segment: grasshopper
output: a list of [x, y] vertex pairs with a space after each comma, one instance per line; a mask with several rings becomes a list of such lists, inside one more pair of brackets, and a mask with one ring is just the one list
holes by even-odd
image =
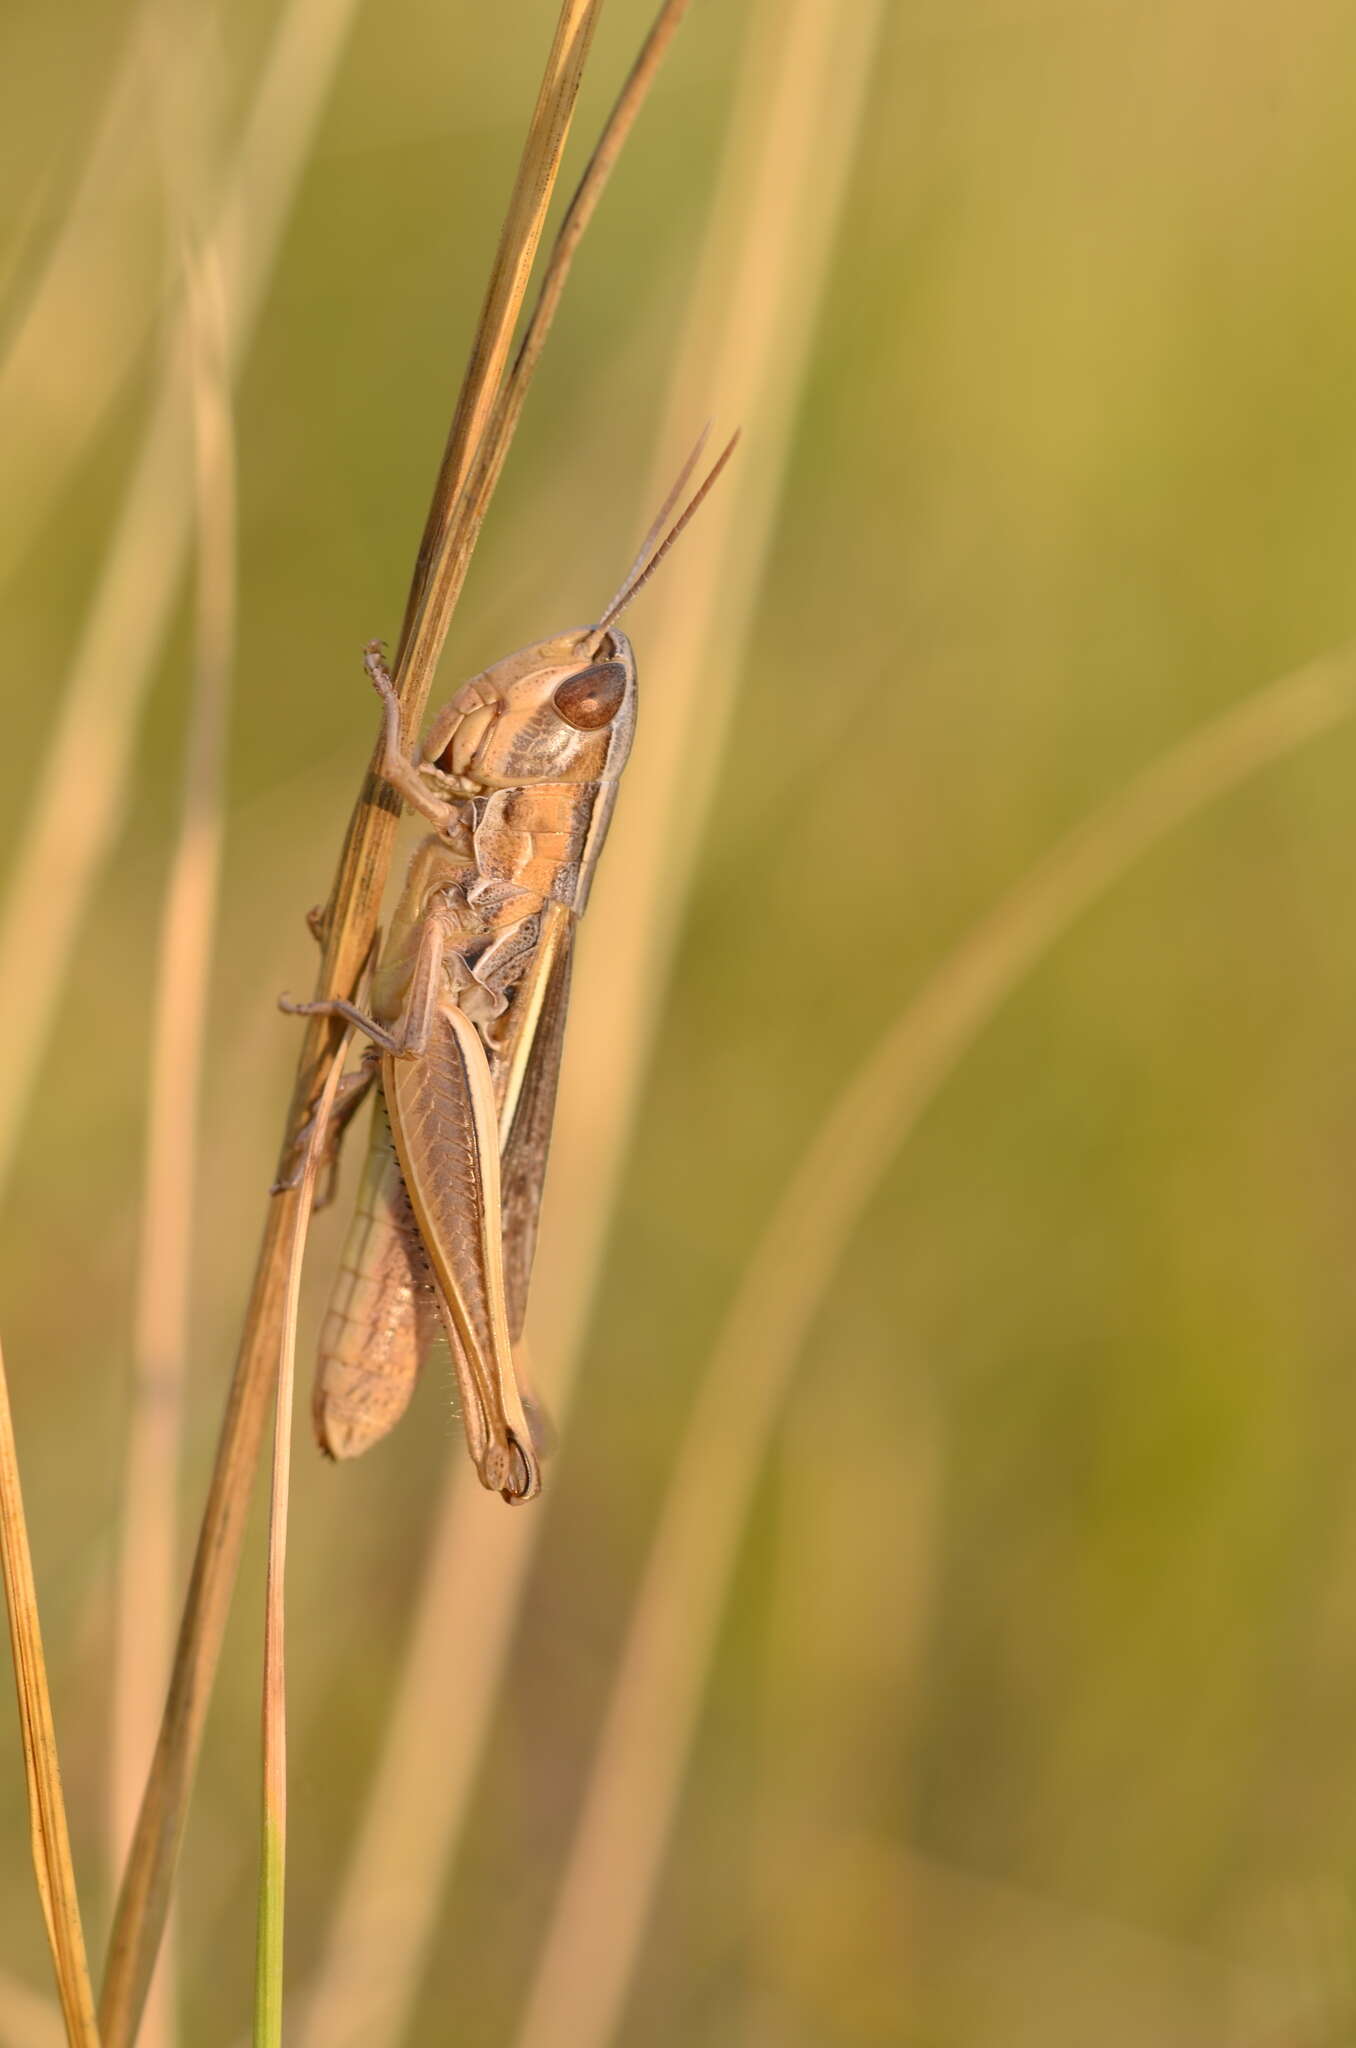
[[356, 1456], [387, 1433], [408, 1405], [421, 1358], [442, 1326], [451, 1352], [469, 1453], [483, 1485], [517, 1504], [540, 1491], [540, 1445], [529, 1422], [518, 1361], [561, 1055], [575, 925], [584, 910], [634, 732], [637, 678], [632, 647], [615, 623], [664, 558], [712, 486], [736, 445], [733, 438], [663, 539], [659, 538], [696, 465], [704, 434], [668, 495], [617, 592], [597, 623], [535, 642], [471, 678], [434, 719], [415, 758], [402, 752], [398, 696], [375, 642], [364, 663], [383, 704], [382, 776], [433, 829], [418, 846], [369, 991], [370, 1015], [341, 999], [279, 1004], [290, 1013], [342, 1015], [371, 1040], [359, 1069], [345, 1077], [333, 1116], [330, 1167], [343, 1130], [369, 1092], [375, 1096], [368, 1158], [319, 1345], [312, 1412], [321, 1449], [336, 1459]]

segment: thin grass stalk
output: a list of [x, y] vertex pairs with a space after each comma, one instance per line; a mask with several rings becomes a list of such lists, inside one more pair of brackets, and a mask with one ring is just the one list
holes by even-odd
[[469, 551], [449, 545], [454, 519], [466, 536], [468, 529], [461, 502], [502, 387], [503, 375], [549, 206], [602, 0], [564, 0], [528, 132], [528, 140], [504, 221], [457, 408], [444, 453], [411, 584], [398, 659], [398, 673], [425, 658], [435, 665], [458, 597]]
[[[138, 720], [166, 637], [187, 554], [193, 514], [191, 370], [182, 350], [170, 357], [140, 446], [69, 675], [0, 907], [0, 985], [25, 987], [25, 1001], [11, 1017], [0, 1081], [0, 1197], [7, 1191], [28, 1105], [91, 896], [125, 819]], [[233, 380], [249, 347], [301, 172], [358, 0], [292, 0], [271, 43], [267, 64], [204, 241], [219, 249], [226, 316], [226, 353]]]
[[293, 1210], [293, 1235], [288, 1249], [275, 1403], [267, 1566], [262, 1698], [261, 1859], [258, 1906], [254, 2048], [282, 2048], [287, 1820], [287, 1751], [285, 1591], [298, 1309], [305, 1246], [322, 1148], [350, 1039], [346, 1033], [335, 1056], [319, 1102]]
[[603, 2048], [614, 2036], [640, 1948], [752, 1498], [790, 1376], [862, 1214], [917, 1121], [978, 1035], [1072, 924], [1166, 835], [1262, 770], [1356, 714], [1356, 646], [1350, 646], [1269, 686], [1173, 748], [1053, 851], [968, 934], [862, 1061], [820, 1125], [757, 1244], [710, 1356], [679, 1451], [638, 1593], [518, 2048]]
[[[129, 1849], [172, 1657], [178, 1572], [177, 1505], [190, 1322], [189, 1301], [202, 1068], [221, 858], [225, 734], [234, 651], [235, 565], [235, 471], [231, 401], [226, 372], [219, 273], [210, 253], [192, 261], [189, 346], [193, 364], [198, 531], [194, 669], [185, 752], [182, 811], [168, 876], [159, 942], [148, 1082], [148, 1141], [140, 1259], [134, 1317], [133, 1372], [123, 1488], [124, 1516], [114, 1627], [113, 1720], [110, 1768], [110, 1870], [115, 1885]], [[158, 1992], [141, 2031], [143, 2048], [172, 2038], [172, 1989], [163, 1957]]]
[[[681, 567], [656, 585], [642, 646], [643, 717], [607, 859], [595, 885], [576, 985], [553, 1155], [552, 1184], [570, 1189], [570, 1203], [552, 1208], [539, 1252], [534, 1317], [553, 1415], [563, 1425], [669, 972], [679, 913], [688, 888], [764, 565], [856, 131], [856, 106], [881, 10], [837, 12], [818, 0], [812, 33], [769, 0], [750, 34], [695, 292], [663, 412], [646, 504], [656, 503], [671, 480], [675, 448], [690, 441], [693, 423], [709, 411], [746, 427], [739, 456], [685, 543]], [[410, 2025], [543, 1518], [494, 1516], [458, 1469], [444, 1483], [398, 1692], [302, 2030], [303, 2048], [353, 2048], [372, 2039], [399, 2040]]]
[[58, 1997], [70, 2048], [98, 2048], [98, 2034], [71, 1853], [35, 1586], [4, 1361], [0, 1351], [0, 1568], [3, 1574], [28, 1795], [33, 1866], [55, 1972]]
[[497, 483], [534, 375], [557, 312], [574, 257], [691, 0], [664, 0], [626, 79], [572, 197], [552, 245], [534, 307], [496, 405], [482, 451], [468, 482], [464, 548], [473, 547]]
[[[271, 1201], [202, 1521], [161, 1730], [115, 1917], [100, 2012], [109, 2048], [126, 2048], [133, 2038], [166, 1915], [175, 1861], [238, 1561], [277, 1358], [295, 1188]], [[470, 559], [459, 545], [465, 482], [479, 446], [468, 437], [492, 410], [528, 278], [521, 247], [539, 240], [599, 0], [566, 0], [548, 66], [549, 92], [533, 112], [484, 311], [477, 331], [412, 583], [397, 670], [406, 730], [417, 728], [460, 582], [445, 573], [447, 561]], [[399, 806], [378, 773], [375, 751], [347, 830], [323, 924], [324, 948], [317, 993], [351, 996], [371, 949]], [[279, 1163], [289, 1166], [297, 1135], [312, 1112], [341, 1035], [329, 1017], [307, 1019]]]

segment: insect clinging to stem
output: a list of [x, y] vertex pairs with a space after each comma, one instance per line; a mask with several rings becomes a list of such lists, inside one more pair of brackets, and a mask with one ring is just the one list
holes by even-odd
[[733, 454], [736, 433], [665, 533], [706, 441], [702, 434], [598, 622], [533, 643], [471, 678], [433, 720], [414, 760], [401, 747], [399, 703], [376, 642], [366, 650], [366, 669], [384, 703], [383, 777], [433, 828], [416, 849], [370, 990], [370, 1016], [343, 1000], [280, 1004], [291, 1013], [343, 1015], [371, 1040], [361, 1066], [344, 1080], [332, 1124], [331, 1149], [368, 1092], [375, 1094], [368, 1158], [320, 1340], [312, 1411], [321, 1448], [337, 1459], [356, 1456], [387, 1433], [407, 1407], [422, 1355], [442, 1325], [453, 1359], [469, 1452], [483, 1484], [516, 1504], [540, 1491], [540, 1449], [528, 1420], [514, 1349], [521, 1341], [561, 1054], [574, 931], [585, 906], [633, 735], [636, 705], [635, 655], [616, 622], [665, 557]]

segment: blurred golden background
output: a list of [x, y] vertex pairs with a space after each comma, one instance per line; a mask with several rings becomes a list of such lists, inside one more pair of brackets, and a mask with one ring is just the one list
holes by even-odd
[[[290, 1577], [289, 2037], [303, 2043], [796, 2048], [1335, 2048], [1356, 2033], [1355, 1061], [1356, 713], [1356, 263], [1355, 17], [1337, 3], [1038, 6], [1035, 0], [697, 0], [583, 249], [454, 626], [441, 693], [509, 648], [597, 614], [701, 419], [745, 427], [731, 480], [634, 613], [641, 728], [581, 957], [531, 1328], [564, 1427], [544, 1500], [518, 1517], [472, 1491], [445, 1368], [435, 1360], [399, 1433], [353, 1468], [321, 1463], [299, 1402]], [[209, 250], [234, 345], [239, 587], [198, 1159], [174, 1601], [186, 1572], [297, 1049], [275, 995], [311, 986], [306, 908], [323, 897], [376, 724], [358, 650], [397, 629], [413, 552], [555, 9], [314, 0], [10, 9], [0, 359], [5, 683], [0, 899], [6, 1054], [0, 1302], [87, 1927], [102, 1951], [121, 1830], [113, 1709], [157, 953], [191, 693], [193, 492], [172, 376], [185, 245]], [[175, 1942], [181, 2018], [146, 2039], [234, 2045], [248, 2026], [254, 1921], [263, 1517], [261, 1488], [189, 1823]], [[14, 1720], [0, 1686], [0, 2042], [53, 2042]], [[643, 0], [612, 0], [597, 37], [565, 173], [569, 185], [651, 14]], [[306, 1279], [302, 1374], [345, 1218], [318, 1221]], [[1296, 670], [1252, 727], [1229, 717]]]

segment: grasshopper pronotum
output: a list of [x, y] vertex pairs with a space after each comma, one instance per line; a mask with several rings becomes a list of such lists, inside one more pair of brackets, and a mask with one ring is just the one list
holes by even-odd
[[688, 523], [733, 451], [732, 439], [667, 534], [659, 537], [701, 454], [699, 441], [599, 622], [527, 646], [469, 680], [434, 720], [414, 761], [401, 752], [398, 698], [374, 643], [365, 666], [384, 703], [383, 776], [434, 828], [416, 850], [370, 993], [371, 1016], [340, 1000], [281, 1005], [291, 1012], [344, 1015], [372, 1040], [361, 1067], [342, 1083], [334, 1143], [368, 1091], [375, 1090], [371, 1147], [320, 1342], [313, 1410], [320, 1446], [335, 1458], [358, 1455], [392, 1428], [409, 1401], [421, 1356], [441, 1322], [452, 1353], [469, 1451], [483, 1484], [518, 1503], [540, 1490], [539, 1453], [526, 1417], [513, 1351], [522, 1333], [562, 1044], [574, 927], [583, 911], [634, 731], [636, 677], [632, 646], [614, 624]]

